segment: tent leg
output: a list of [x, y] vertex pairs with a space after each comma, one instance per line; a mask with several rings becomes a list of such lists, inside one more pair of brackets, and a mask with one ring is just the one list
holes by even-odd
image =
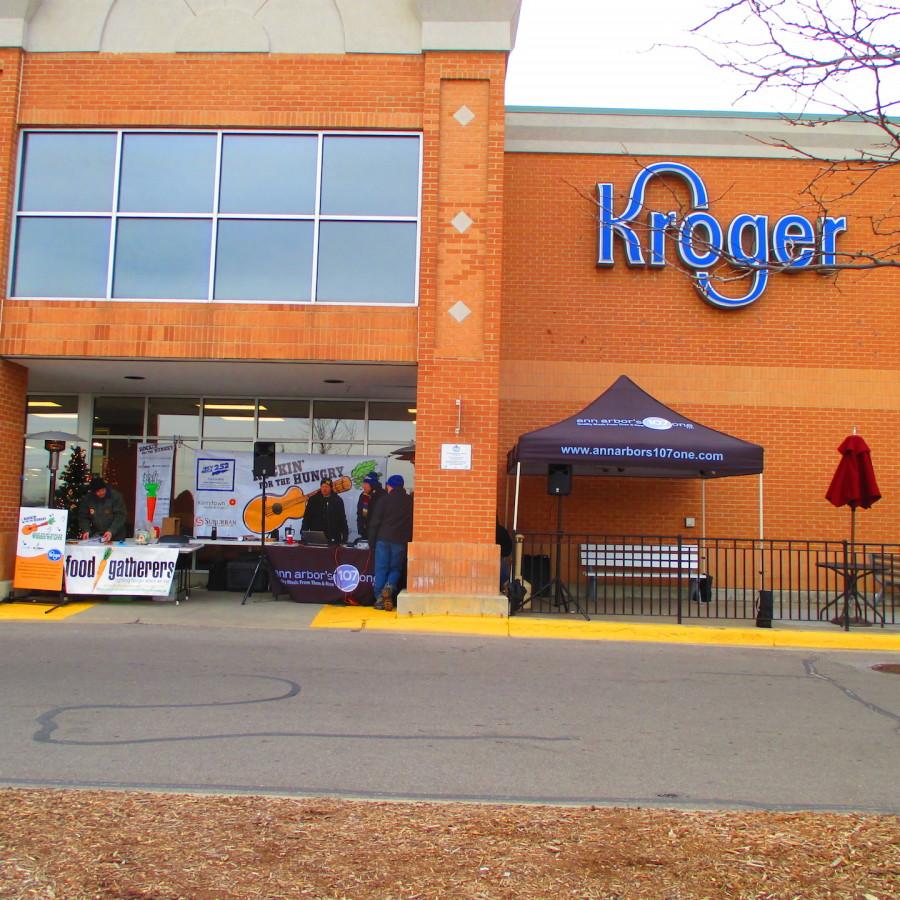
[[701, 491], [701, 539], [705, 541], [706, 535], [707, 524], [706, 519], [706, 483], [705, 479], [700, 479]]
[[759, 533], [759, 537], [761, 541], [764, 536], [764, 506], [763, 502], [764, 498], [763, 493], [763, 474], [759, 473], [758, 492], [758, 497]]
[[513, 523], [513, 533], [517, 532], [520, 487], [521, 463], [517, 461], [516, 472], [516, 480], [514, 506]]

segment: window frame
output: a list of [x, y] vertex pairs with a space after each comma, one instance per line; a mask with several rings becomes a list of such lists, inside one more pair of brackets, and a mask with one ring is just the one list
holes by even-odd
[[[424, 145], [424, 137], [421, 131], [349, 130], [332, 129], [314, 130], [270, 130], [179, 128], [174, 129], [98, 128], [22, 128], [18, 137], [7, 283], [7, 298], [30, 301], [91, 301], [125, 303], [204, 303], [305, 306], [315, 305], [337, 307], [360, 306], [371, 308], [417, 308], [420, 300]], [[324, 222], [410, 223], [416, 226], [413, 299], [409, 301], [317, 300], [320, 225]], [[264, 221], [311, 221], [313, 225], [312, 265], [310, 274], [309, 299], [245, 299], [241, 300], [219, 299], [215, 297], [216, 264], [219, 222], [227, 220]], [[211, 222], [211, 234], [207, 296], [203, 298], [149, 298], [112, 296], [119, 218], [132, 219], [199, 219]], [[315, 206], [312, 214], [223, 213], [219, 210], [221, 187], [223, 137], [232, 135], [278, 136], [311, 135], [317, 138]], [[325, 214], [321, 212], [324, 141], [331, 136], [406, 138], [415, 139], [418, 144], [417, 207], [415, 216], [344, 214]], [[124, 137], [129, 134], [214, 135], [216, 140], [213, 205], [210, 213], [139, 212], [119, 210]], [[97, 218], [110, 221], [110, 237], [106, 277], [106, 293], [104, 297], [35, 296], [14, 294], [20, 222], [23, 218]], [[116, 146], [110, 211], [95, 212], [50, 210], [30, 211], [20, 210], [24, 158], [28, 134], [109, 134], [115, 136]]]

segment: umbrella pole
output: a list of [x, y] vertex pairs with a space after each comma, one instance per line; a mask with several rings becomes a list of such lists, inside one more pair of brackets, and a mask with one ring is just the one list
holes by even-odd
[[517, 533], [518, 511], [519, 505], [520, 485], [521, 463], [517, 461], [516, 472], [516, 481], [514, 505], [513, 524], [513, 532]]

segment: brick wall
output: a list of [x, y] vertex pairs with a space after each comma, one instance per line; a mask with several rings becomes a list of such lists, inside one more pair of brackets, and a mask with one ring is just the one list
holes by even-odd
[[[857, 516], [860, 539], [900, 541], [900, 514], [891, 498], [900, 494], [900, 355], [895, 269], [842, 274], [836, 280], [811, 273], [772, 276], [763, 297], [747, 308], [724, 312], [702, 301], [685, 274], [670, 265], [664, 270], [628, 269], [618, 245], [615, 267], [597, 269], [594, 185], [598, 181], [615, 183], [618, 193], [626, 191], [643, 160], [605, 156], [508, 154], [506, 159], [500, 449], [501, 491], [506, 491], [502, 457], [520, 433], [555, 422], [581, 409], [623, 373], [682, 415], [766, 447], [765, 532], [772, 537], [844, 537], [849, 531], [849, 511], [832, 507], [823, 498], [839, 458], [835, 448], [855, 425], [870, 444], [884, 500]], [[660, 480], [581, 478], [565, 503], [565, 524], [573, 529], [668, 533], [684, 530], [683, 516], [700, 516], [700, 484]], [[739, 211], [776, 217], [794, 211], [815, 219], [817, 210], [803, 200], [803, 190], [818, 170], [814, 162], [687, 158], [709, 189], [712, 214], [726, 225]], [[758, 479], [747, 477], [706, 482], [708, 534], [752, 537], [758, 533]], [[890, 238], [873, 234], [870, 216], [884, 208], [884, 178], [832, 203], [829, 215], [847, 214], [849, 232], [839, 238], [839, 247], [878, 247]], [[531, 529], [555, 528], [555, 510], [542, 479], [527, 479], [521, 521]], [[688, 196], [675, 181], [653, 183], [647, 206], [675, 210]]]
[[[428, 53], [426, 66], [424, 226], [419, 319], [415, 535], [410, 551], [409, 584], [413, 592], [496, 594], [499, 582], [499, 559], [494, 539], [496, 503], [495, 461], [497, 452], [501, 267], [505, 55], [501, 54]], [[471, 471], [441, 470], [441, 444], [466, 443], [474, 447]], [[461, 211], [474, 221], [461, 233], [451, 220]], [[469, 312], [460, 322], [448, 312], [461, 302]], [[457, 118], [461, 110], [469, 110], [471, 120]]]
[[[66, 54], [25, 54], [18, 124], [22, 127], [74, 127], [78, 126], [421, 129], [422, 125], [424, 60], [419, 56], [386, 55], [285, 57], [236, 54], [114, 55]], [[365, 347], [365, 360], [409, 362], [416, 360], [416, 311], [412, 309], [374, 309], [361, 316], [358, 309], [275, 304], [41, 303], [7, 300], [0, 335], [0, 354], [215, 359], [334, 359], [336, 346]], [[0, 88], [16, 87], [18, 51], [6, 54], [12, 60]], [[0, 140], [15, 151], [15, 118], [7, 119]]]
[[10, 580], [13, 574], [24, 449], [23, 439], [26, 415], [27, 369], [4, 360], [0, 360], [0, 445], [4, 452], [0, 456], [0, 581]]

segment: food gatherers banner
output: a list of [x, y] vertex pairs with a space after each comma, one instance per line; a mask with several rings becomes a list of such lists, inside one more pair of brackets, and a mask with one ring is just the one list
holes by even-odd
[[13, 588], [58, 591], [62, 588], [64, 550], [68, 512], [62, 509], [36, 508], [20, 508]]
[[85, 543], [76, 545], [70, 544], [65, 546], [65, 584], [67, 593], [77, 595], [121, 595], [156, 596], [167, 595], [170, 591], [179, 553], [178, 549], [160, 546], [151, 546]]
[[[266, 479], [265, 529], [267, 533], [290, 525], [299, 534], [308, 499], [319, 491], [322, 478], [331, 478], [335, 492], [344, 502], [350, 542], [359, 536], [356, 527], [356, 506], [365, 476], [374, 471], [381, 476], [386, 469], [385, 457], [285, 454], [277, 456], [275, 474]], [[262, 528], [262, 504], [261, 481], [253, 477], [253, 454], [249, 452], [217, 452], [202, 450], [196, 451], [195, 510], [194, 535], [200, 537], [208, 537], [215, 526], [218, 537], [258, 536]]]
[[137, 446], [137, 468], [134, 524], [136, 529], [148, 526], [160, 528], [163, 519], [169, 515], [175, 444], [142, 443]]

